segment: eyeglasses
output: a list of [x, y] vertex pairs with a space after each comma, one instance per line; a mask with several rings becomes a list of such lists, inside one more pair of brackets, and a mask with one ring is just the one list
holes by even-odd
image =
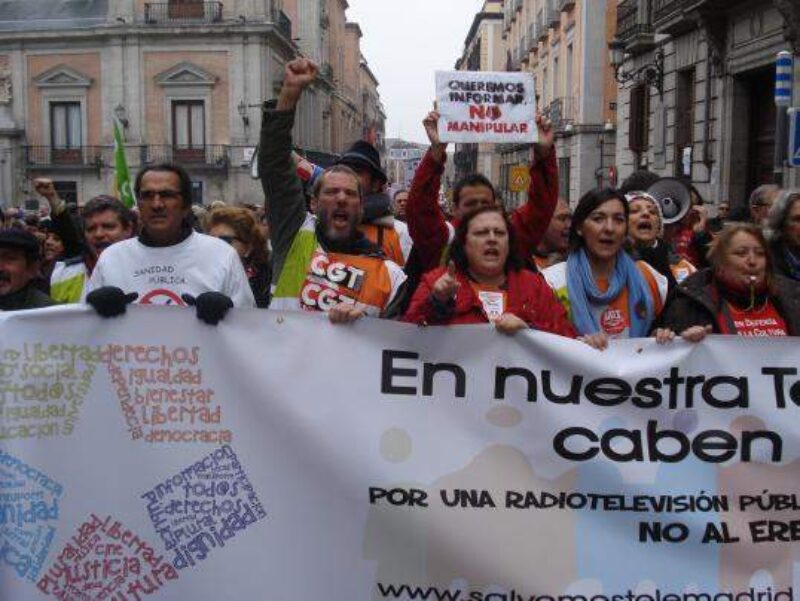
[[217, 238], [229, 244], [229, 245], [233, 245], [234, 242], [242, 242], [241, 238], [237, 237], [238, 236], [218, 235]]
[[181, 192], [176, 190], [165, 189], [167, 190], [144, 190], [139, 193], [139, 200], [143, 202], [151, 202], [158, 196], [163, 201], [169, 201], [183, 198]]

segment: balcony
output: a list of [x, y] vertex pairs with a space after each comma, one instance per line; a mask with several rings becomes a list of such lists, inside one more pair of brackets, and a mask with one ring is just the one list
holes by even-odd
[[548, 35], [548, 28], [546, 24], [544, 11], [539, 11], [536, 22], [538, 33], [537, 37], [538, 41], [542, 41], [546, 39]]
[[148, 145], [141, 148], [142, 153], [141, 162], [145, 164], [161, 163], [166, 162], [179, 164], [191, 170], [214, 171], [227, 171], [230, 164], [230, 147], [225, 145], [186, 146], [168, 145]]
[[626, 51], [636, 54], [648, 51], [655, 46], [654, 31], [653, 27], [648, 20], [644, 4], [649, 0], [624, 0], [618, 5], [617, 14], [617, 38], [626, 44]]
[[556, 132], [564, 132], [568, 124], [574, 123], [576, 115], [577, 103], [575, 97], [560, 97], [553, 100], [543, 112], [552, 122]]
[[654, 28], [659, 32], [668, 33], [672, 35], [676, 35], [694, 28], [697, 22], [696, 15], [693, 17], [691, 13], [706, 4], [710, 4], [705, 0], [653, 0], [652, 9], [652, 20]]
[[190, 25], [218, 23], [222, 22], [223, 6], [222, 2], [186, 2], [181, 4], [165, 3], [144, 3], [144, 19], [146, 24], [171, 25]]
[[545, 9], [545, 21], [548, 27], [555, 29], [560, 28], [561, 16], [558, 6], [558, 0], [548, 0]]
[[536, 22], [535, 21], [530, 24], [527, 37], [528, 47], [529, 45], [529, 51], [536, 53], [538, 52], [538, 31]]
[[332, 82], [334, 78], [334, 72], [333, 67], [331, 63], [326, 62], [321, 65], [320, 70], [320, 76]]
[[271, 18], [279, 32], [289, 41], [292, 39], [292, 24], [290, 18], [281, 10], [273, 10]]
[[102, 146], [87, 146], [63, 148], [50, 146], [23, 146], [24, 164], [28, 170], [42, 170], [67, 172], [100, 170], [104, 163], [103, 156], [106, 148]]
[[562, 12], [567, 12], [573, 9], [576, 3], [575, 0], [558, 0], [559, 10]]

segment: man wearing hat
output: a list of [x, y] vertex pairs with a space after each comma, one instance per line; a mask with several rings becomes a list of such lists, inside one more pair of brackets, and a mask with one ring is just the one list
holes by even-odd
[[[393, 214], [391, 197], [385, 192], [388, 178], [381, 165], [378, 151], [371, 143], [359, 140], [337, 159], [335, 164], [347, 166], [357, 174], [364, 199], [363, 217], [359, 228], [369, 240], [381, 247], [386, 257], [399, 265], [404, 266], [410, 252], [412, 243], [406, 225], [398, 221]], [[312, 186], [325, 170], [293, 152], [293, 157], [297, 165], [297, 174], [307, 185]], [[312, 199], [311, 211], [315, 211], [315, 204]]]
[[40, 245], [38, 240], [32, 233], [19, 229], [14, 228], [0, 230], [0, 311], [13, 311], [27, 309], [36, 309], [50, 306], [55, 303], [45, 294], [37, 289], [33, 284], [39, 272], [40, 256]]
[[[316, 78], [319, 69], [311, 60], [295, 59], [286, 65], [282, 89], [274, 107], [266, 105], [263, 115], [259, 159], [259, 171], [265, 195], [273, 249], [273, 294], [271, 309], [324, 311], [334, 323], [351, 322], [365, 315], [386, 316], [397, 310], [406, 277], [399, 265], [388, 259], [380, 246], [367, 238], [359, 228], [365, 209], [365, 199], [372, 190], [379, 191], [385, 182], [378, 173], [377, 152], [371, 153], [362, 145], [357, 145], [354, 152], [345, 153], [346, 160], [358, 164], [370, 174], [363, 179], [347, 164], [338, 164], [324, 171], [315, 181], [312, 190], [312, 204], [316, 207], [314, 215], [307, 213], [298, 167], [292, 154], [292, 132], [297, 104], [303, 92]], [[364, 189], [362, 183], [372, 186]]]
[[[364, 195], [364, 213], [360, 229], [368, 239], [382, 247], [387, 258], [402, 266], [408, 258], [404, 248], [410, 249], [411, 243], [406, 226], [398, 224], [393, 214], [391, 197], [385, 192], [388, 178], [381, 165], [378, 151], [371, 143], [359, 139], [338, 159], [336, 164], [346, 165], [355, 171], [359, 177]], [[408, 238], [406, 242], [400, 241], [404, 236]]]

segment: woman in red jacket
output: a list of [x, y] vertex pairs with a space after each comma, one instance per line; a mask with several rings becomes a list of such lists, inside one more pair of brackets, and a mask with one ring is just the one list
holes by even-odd
[[429, 325], [473, 324], [491, 322], [502, 333], [513, 334], [522, 329], [532, 328], [573, 338], [577, 336], [562, 307], [541, 275], [521, 268], [521, 261], [509, 250], [514, 248], [513, 230], [505, 213], [498, 207], [483, 207], [470, 214], [459, 223], [451, 249], [451, 260], [448, 266], [435, 269], [425, 275], [415, 293], [404, 318], [408, 322]]

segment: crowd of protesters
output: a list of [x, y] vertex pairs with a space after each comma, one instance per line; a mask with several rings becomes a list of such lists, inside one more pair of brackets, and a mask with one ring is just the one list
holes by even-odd
[[43, 216], [13, 209], [0, 214], [0, 311], [42, 308], [57, 304], [88, 303], [104, 318], [123, 314], [130, 303], [193, 306], [199, 319], [215, 326], [233, 306], [326, 312], [332, 323], [349, 323], [367, 317], [401, 320], [423, 326], [490, 323], [503, 335], [533, 329], [578, 339], [601, 351], [614, 339], [653, 336], [661, 344], [679, 337], [695, 343], [710, 333], [747, 336], [800, 336], [800, 192], [766, 184], [754, 190], [745, 209], [732, 212], [728, 202], [719, 202], [713, 218], [699, 192], [680, 180], [637, 171], [618, 188], [595, 189], [584, 195], [573, 209], [559, 195], [553, 128], [545, 117], [537, 117], [539, 141], [532, 147], [528, 201], [507, 214], [491, 180], [474, 173], [455, 184], [449, 214], [440, 205], [439, 194], [448, 148], [438, 137], [438, 112], [427, 114], [422, 124], [431, 144], [409, 189], [390, 190], [377, 150], [364, 140], [355, 143], [327, 170], [312, 164], [294, 152], [292, 136], [298, 102], [319, 71], [313, 62], [300, 58], [287, 65], [279, 98], [265, 104], [257, 163], [265, 201], [239, 207], [216, 202], [207, 211], [191, 205], [191, 177], [175, 164], [148, 165], [137, 176], [134, 187], [137, 206], [129, 209], [113, 196], [95, 196], [74, 215], [47, 179], [34, 180], [34, 189], [49, 205]]

